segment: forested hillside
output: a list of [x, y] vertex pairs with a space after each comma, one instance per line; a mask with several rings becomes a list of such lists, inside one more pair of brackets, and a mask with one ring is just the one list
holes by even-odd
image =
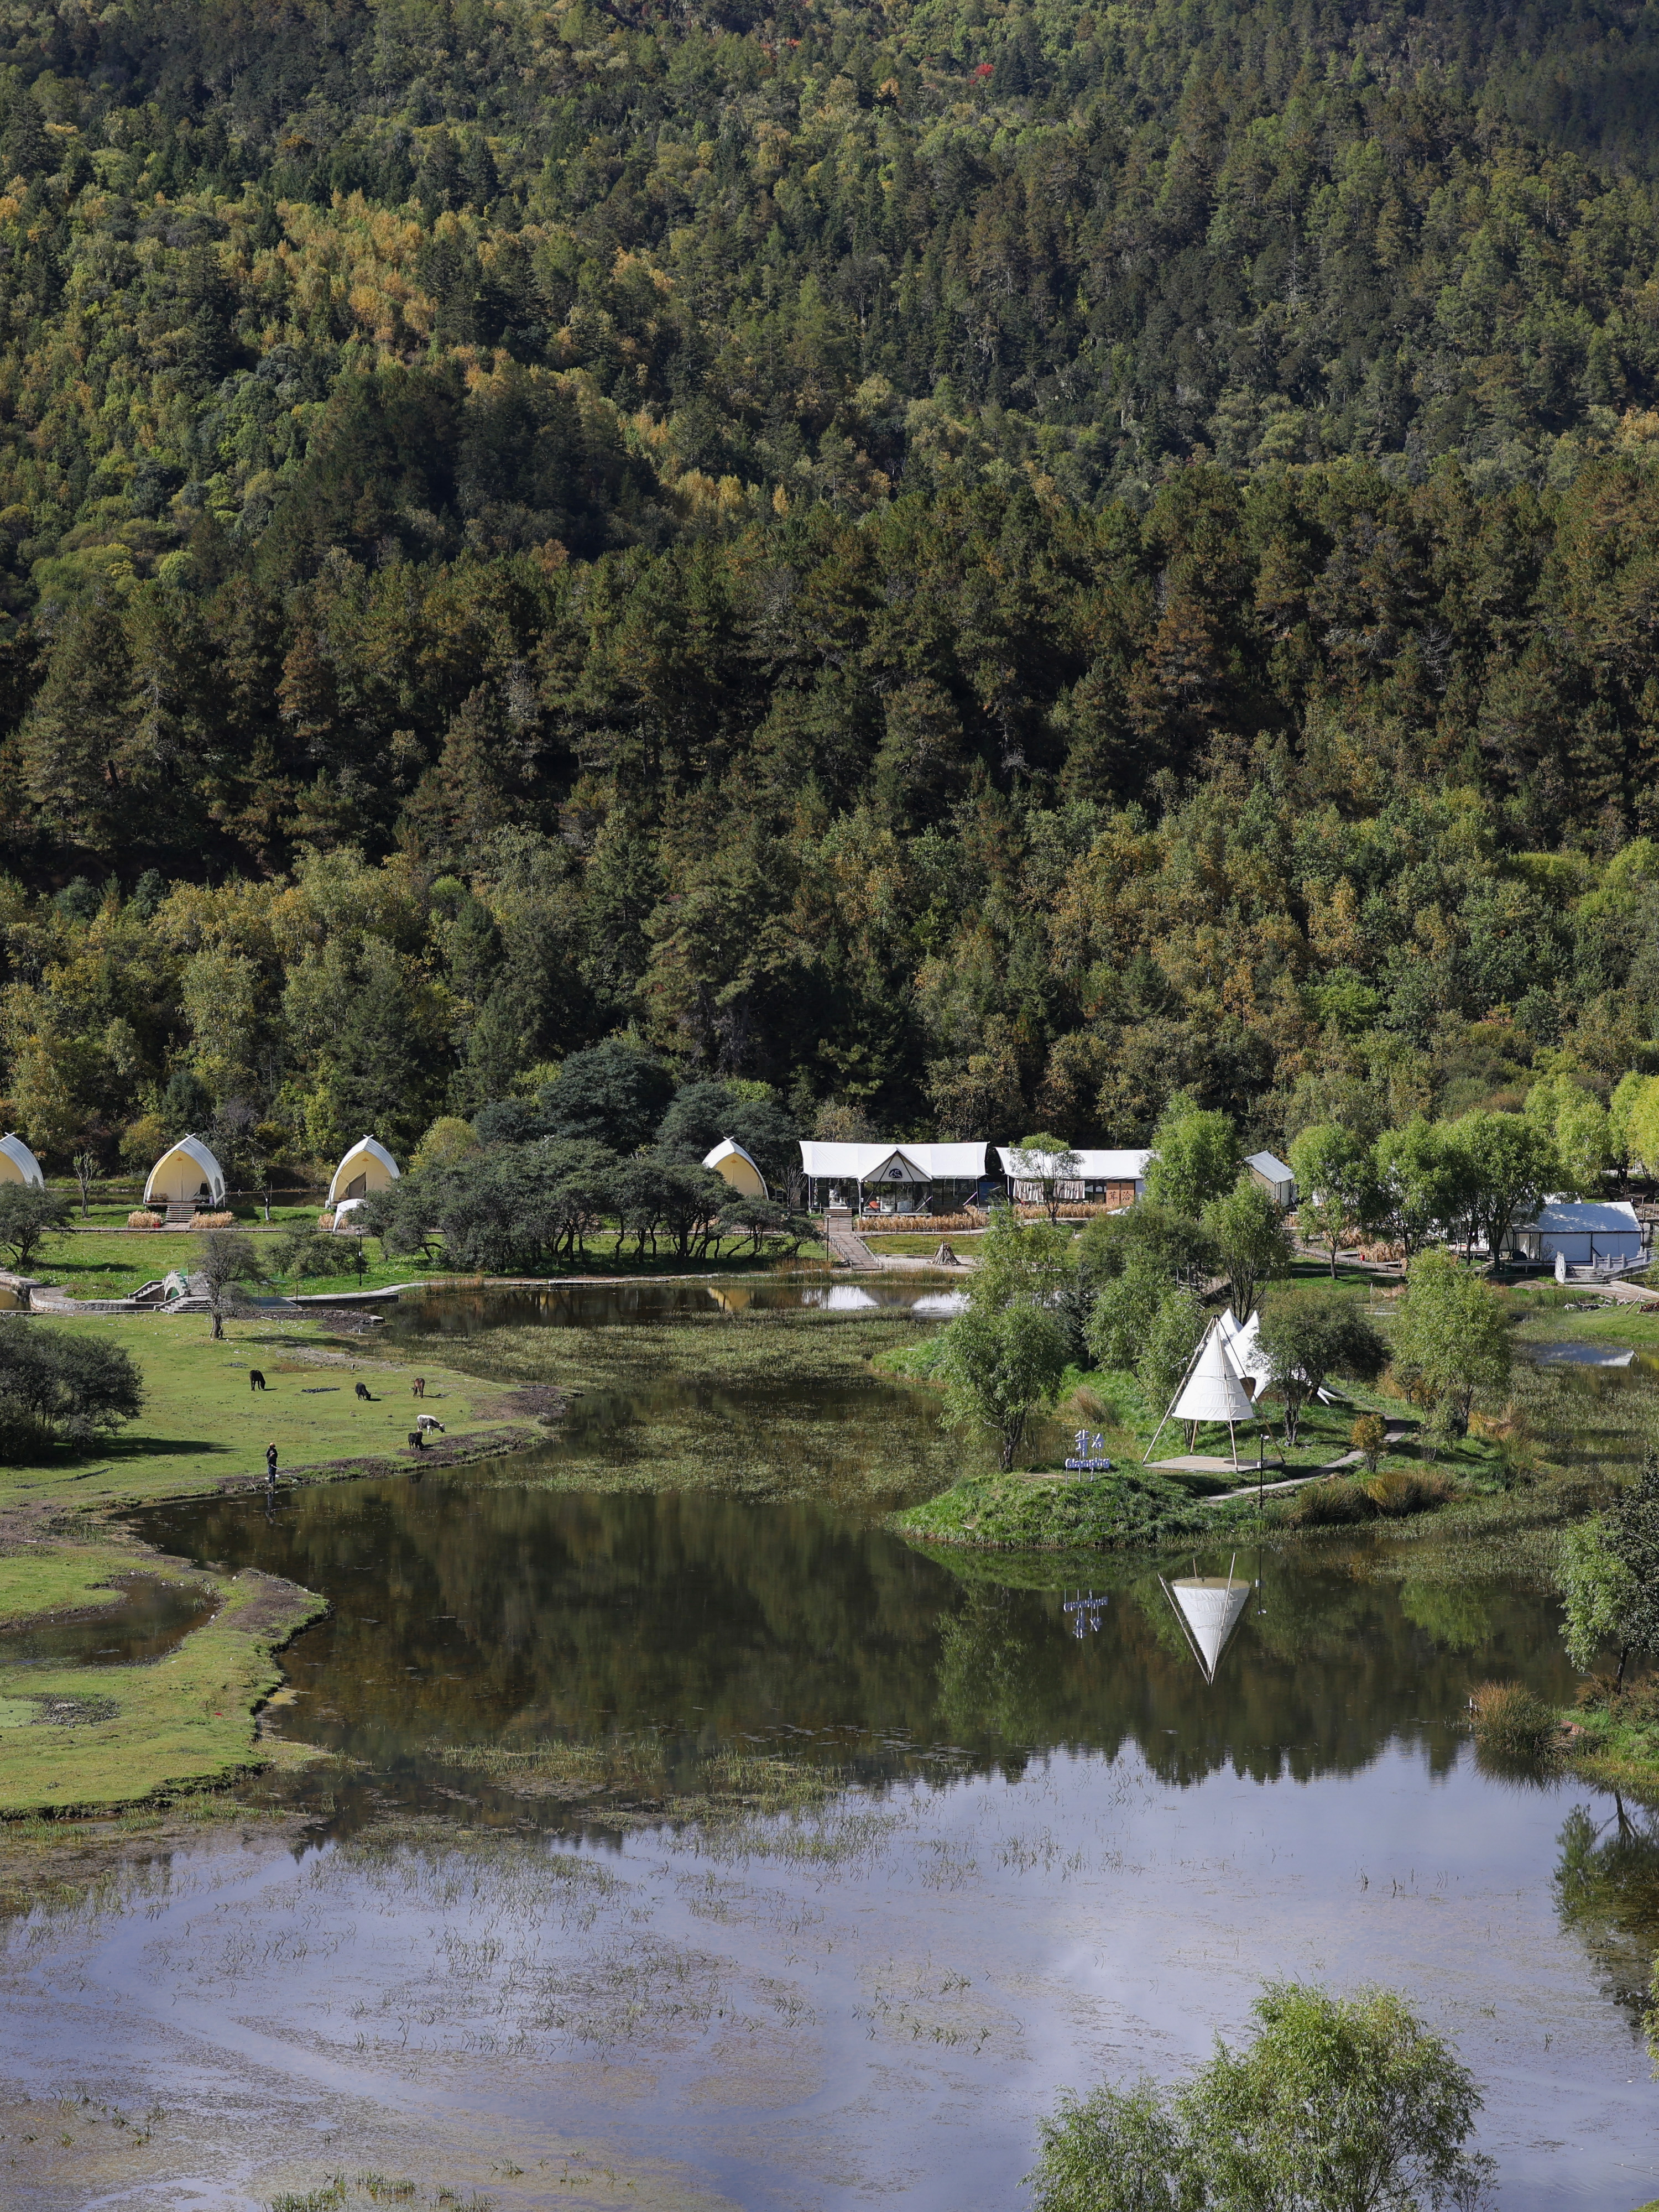
[[64, 2], [0, 12], [0, 1079], [7, 1116], [52, 1158], [188, 1114], [301, 1158], [370, 1127], [406, 1147], [434, 1116], [537, 1087], [568, 1051], [627, 1029], [678, 1069], [767, 1081], [804, 1125], [837, 1104], [903, 1131], [1133, 1140], [1180, 1085], [1276, 1144], [1333, 1111], [1368, 1124], [1519, 1097], [1539, 1073], [1659, 1067], [1659, 21], [1650, 9], [927, 0], [884, 6], [148, 0], [95, 12]]

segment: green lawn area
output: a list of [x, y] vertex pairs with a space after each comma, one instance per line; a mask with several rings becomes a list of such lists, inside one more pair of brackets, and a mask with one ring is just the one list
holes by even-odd
[[[121, 1345], [133, 1354], [143, 1372], [148, 1403], [136, 1422], [92, 1452], [64, 1449], [48, 1463], [0, 1467], [0, 1512], [20, 1502], [56, 1498], [79, 1509], [195, 1494], [230, 1478], [263, 1478], [266, 1443], [276, 1442], [283, 1474], [343, 1459], [407, 1452], [411, 1407], [407, 1364], [386, 1358], [373, 1340], [336, 1341], [311, 1322], [273, 1320], [228, 1321], [224, 1340], [214, 1341], [205, 1314], [31, 1321], [31, 1328], [62, 1328]], [[442, 1422], [452, 1441], [514, 1419], [500, 1386], [471, 1379], [437, 1364], [425, 1362], [426, 1407]], [[0, 1559], [0, 1618], [7, 1613], [7, 1560]], [[247, 1370], [254, 1365], [264, 1372], [265, 1391], [251, 1390]], [[367, 1402], [354, 1393], [360, 1379], [374, 1395]]]

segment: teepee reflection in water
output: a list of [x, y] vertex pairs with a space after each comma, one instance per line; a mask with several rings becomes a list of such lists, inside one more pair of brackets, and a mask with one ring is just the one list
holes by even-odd
[[1236, 1554], [1226, 1577], [1194, 1576], [1170, 1580], [1159, 1578], [1207, 1683], [1213, 1684], [1219, 1662], [1249, 1604], [1251, 1583], [1235, 1579]]

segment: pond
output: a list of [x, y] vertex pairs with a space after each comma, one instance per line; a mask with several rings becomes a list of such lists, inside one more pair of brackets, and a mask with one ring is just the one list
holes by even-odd
[[0, 1666], [122, 1666], [155, 1661], [177, 1647], [187, 1633], [210, 1620], [218, 1601], [211, 1591], [199, 1585], [176, 1583], [146, 1575], [125, 1575], [112, 1578], [110, 1603], [91, 1612], [39, 1622], [25, 1622], [0, 1628]]
[[[1552, 1597], [1522, 1585], [1401, 1580], [1383, 1546], [1214, 1553], [1163, 1568], [1232, 1584], [1236, 1620], [1209, 1680], [1161, 1577], [1144, 1561], [1109, 1563], [1080, 1588], [1042, 1560], [923, 1554], [863, 1509], [707, 1492], [560, 1486], [636, 1424], [636, 1402], [600, 1392], [538, 1453], [469, 1468], [149, 1511], [142, 1530], [173, 1553], [286, 1574], [329, 1595], [333, 1612], [290, 1647], [277, 1729], [339, 1760], [283, 1786], [317, 1816], [298, 1847], [244, 1834], [179, 1849], [82, 1913], [39, 1911], [10, 1935], [0, 1977], [9, 2072], [42, 2096], [70, 2083], [167, 2115], [143, 2155], [195, 2203], [252, 2205], [358, 2165], [401, 2173], [418, 2154], [500, 2207], [558, 2203], [818, 2208], [879, 2198], [942, 2212], [1017, 2205], [1041, 2114], [1063, 2087], [1173, 2075], [1246, 2027], [1255, 1990], [1274, 1974], [1401, 1987], [1454, 2039], [1486, 2091], [1481, 2140], [1499, 2162], [1504, 2212], [1576, 2204], [1618, 2212], [1659, 2194], [1659, 2099], [1636, 2027], [1659, 1881], [1659, 1832], [1589, 1788], [1483, 1768], [1463, 1725], [1472, 1683], [1512, 1677], [1561, 1702], [1572, 1692]], [[919, 1450], [933, 1402], [875, 1381], [804, 1409], [830, 1463]], [[774, 1404], [660, 1376], [653, 1385], [696, 1450], [769, 1454]]]

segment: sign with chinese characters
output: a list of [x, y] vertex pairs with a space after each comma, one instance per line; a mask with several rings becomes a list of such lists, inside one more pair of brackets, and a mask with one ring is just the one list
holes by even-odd
[[1113, 1471], [1113, 1462], [1104, 1454], [1104, 1440], [1103, 1433], [1096, 1432], [1092, 1434], [1085, 1429], [1074, 1433], [1075, 1453], [1066, 1459], [1064, 1464], [1066, 1471], [1099, 1472]]

